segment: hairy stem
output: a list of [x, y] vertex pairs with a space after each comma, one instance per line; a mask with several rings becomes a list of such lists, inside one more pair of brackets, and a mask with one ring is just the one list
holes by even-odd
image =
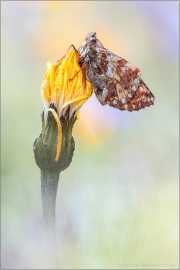
[[56, 243], [55, 221], [55, 212], [56, 198], [58, 185], [59, 177], [59, 173], [53, 171], [41, 170], [41, 190], [42, 206], [44, 222], [46, 238], [46, 242], [47, 254], [48, 259], [50, 268], [55, 270], [58, 266], [57, 248]]

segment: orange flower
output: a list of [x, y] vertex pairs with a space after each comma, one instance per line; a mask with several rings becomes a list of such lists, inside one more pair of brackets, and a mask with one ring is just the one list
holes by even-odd
[[[92, 87], [88, 80], [86, 79], [85, 70], [79, 66], [79, 56], [73, 46], [71, 46], [64, 57], [60, 60], [54, 65], [47, 63], [47, 71], [44, 76], [41, 91], [43, 101], [44, 105], [44, 112], [45, 124], [47, 121], [48, 112], [51, 111], [57, 123], [58, 131], [58, 139], [56, 156], [55, 161], [57, 162], [60, 156], [61, 147], [62, 139], [62, 129], [60, 119], [62, 115], [63, 117], [69, 108], [69, 120], [72, 116], [77, 117], [78, 112], [81, 107], [85, 102], [92, 94]], [[57, 109], [57, 112], [53, 109], [49, 107], [52, 103]]]

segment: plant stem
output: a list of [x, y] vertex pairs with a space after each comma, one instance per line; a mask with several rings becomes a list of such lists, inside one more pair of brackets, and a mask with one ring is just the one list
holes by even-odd
[[57, 249], [56, 242], [55, 221], [55, 212], [56, 198], [58, 185], [59, 177], [59, 172], [55, 171], [41, 170], [41, 190], [42, 206], [44, 222], [46, 238], [47, 254], [49, 260], [50, 268], [53, 269], [57, 269], [58, 265]]
[[57, 191], [60, 172], [65, 170], [71, 163], [75, 147], [75, 143], [72, 134], [72, 129], [74, 124], [77, 118], [74, 114], [69, 120], [69, 109], [65, 115], [60, 118], [61, 123], [62, 127], [62, 140], [60, 156], [58, 162], [55, 161], [57, 145], [58, 137], [57, 138], [58, 132], [57, 124], [52, 113], [53, 112], [49, 112], [46, 124], [44, 118], [44, 112], [42, 115], [42, 131], [38, 138], [35, 141], [33, 147], [36, 164], [40, 168], [41, 172], [41, 188], [42, 206], [45, 229], [46, 237], [47, 254], [46, 258], [50, 259], [47, 262], [49, 266], [49, 269], [55, 269], [58, 267], [57, 250], [56, 244], [55, 223], [55, 213], [56, 197]]

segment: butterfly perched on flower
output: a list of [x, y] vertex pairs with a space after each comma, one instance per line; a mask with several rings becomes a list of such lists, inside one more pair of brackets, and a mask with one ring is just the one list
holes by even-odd
[[139, 110], [143, 108], [148, 107], [154, 104], [154, 96], [149, 89], [142, 79], [140, 70], [126, 60], [118, 56], [106, 49], [97, 37], [95, 32], [93, 32], [88, 34], [83, 45], [79, 48], [78, 52], [80, 57], [80, 65], [83, 66], [84, 65], [86, 70], [86, 74], [89, 80], [93, 87], [95, 93], [98, 99], [103, 106], [107, 104], [120, 110], [135, 111]]

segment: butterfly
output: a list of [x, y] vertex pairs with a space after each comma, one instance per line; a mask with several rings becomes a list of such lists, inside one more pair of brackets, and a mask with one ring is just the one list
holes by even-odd
[[82, 46], [78, 49], [78, 53], [80, 57], [79, 63], [81, 67], [84, 66], [86, 70], [86, 74], [88, 79], [93, 87], [96, 96], [102, 105], [109, 105], [120, 110], [135, 111], [139, 110], [143, 108], [148, 107], [154, 104], [154, 96], [149, 89], [142, 79], [140, 70], [126, 60], [106, 49], [97, 37], [95, 32], [90, 32], [87, 36]]

